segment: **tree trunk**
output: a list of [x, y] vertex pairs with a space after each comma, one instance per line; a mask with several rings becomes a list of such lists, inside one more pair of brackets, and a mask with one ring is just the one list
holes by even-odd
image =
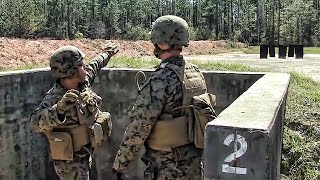
[[281, 22], [280, 24], [281, 17], [280, 19], [281, 13], [281, 4], [280, 0], [278, 0], [278, 48], [280, 44], [280, 28]]
[[272, 38], [271, 36], [272, 40], [271, 38], [271, 44], [274, 45], [275, 39], [275, 0], [273, 0], [273, 4], [272, 15], [272, 36], [271, 34]]

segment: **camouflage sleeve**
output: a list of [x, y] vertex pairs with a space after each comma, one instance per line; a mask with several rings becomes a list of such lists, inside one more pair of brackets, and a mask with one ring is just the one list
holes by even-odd
[[32, 129], [36, 131], [37, 132], [42, 132], [48, 130], [50, 130], [55, 127], [63, 123], [63, 122], [65, 118], [66, 117], [58, 115], [57, 110], [57, 106], [56, 101], [57, 103], [58, 99], [50, 94], [47, 94], [36, 110], [32, 113], [30, 117]]
[[131, 122], [128, 126], [123, 137], [122, 143], [120, 144], [120, 148], [116, 156], [113, 166], [114, 169], [120, 172], [125, 171], [130, 162], [135, 158], [139, 150], [143, 145], [157, 119], [157, 117], [161, 112], [167, 99], [166, 94], [166, 87], [167, 83], [165, 78], [158, 78], [152, 79], [151, 77], [138, 96], [135, 104], [129, 115], [131, 119]]
[[105, 67], [108, 63], [110, 59], [110, 56], [106, 53], [102, 53], [93, 59], [86, 67], [87, 75], [90, 83], [91, 85], [93, 81], [97, 74], [101, 69], [101, 68]]

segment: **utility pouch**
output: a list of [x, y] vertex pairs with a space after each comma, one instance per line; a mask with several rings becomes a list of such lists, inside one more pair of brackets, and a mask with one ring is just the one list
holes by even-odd
[[198, 96], [194, 96], [193, 99], [193, 104], [194, 124], [194, 133], [193, 131], [194, 139], [194, 143], [197, 148], [204, 148], [204, 132], [206, 124], [216, 118], [216, 114], [214, 108], [213, 108], [216, 104], [216, 99], [215, 95], [209, 93], [205, 93], [203, 94]]
[[70, 133], [71, 137], [72, 137], [73, 145], [74, 152], [79, 151], [81, 148], [82, 147], [90, 143], [90, 141], [89, 128], [87, 124], [82, 124], [84, 125], [80, 125], [74, 128], [66, 129], [66, 131]]
[[73, 152], [72, 139], [70, 134], [66, 132], [48, 132], [46, 133], [45, 133], [49, 141], [50, 146], [51, 156], [53, 160], [73, 160]]
[[106, 112], [100, 112], [96, 119], [96, 120], [93, 126], [91, 126], [91, 133], [90, 140], [91, 138], [91, 143], [94, 148], [101, 145], [102, 142], [106, 140], [109, 135], [110, 137], [112, 126], [110, 113]]
[[92, 147], [95, 148], [99, 146], [100, 146], [104, 139], [102, 126], [100, 124], [96, 123], [95, 124], [91, 126], [90, 131], [91, 129], [91, 134], [90, 139]]
[[106, 137], [110, 136], [112, 127], [111, 118], [111, 116], [109, 112], [101, 112], [97, 118], [95, 122], [101, 125], [103, 132], [104, 139], [105, 141]]
[[151, 149], [165, 151], [172, 151], [172, 148], [178, 147], [189, 143], [188, 138], [186, 135], [188, 130], [188, 124], [187, 119], [184, 115], [183, 117], [179, 117], [171, 119], [164, 119], [158, 120], [156, 124], [154, 126], [147, 140], [148, 145]]

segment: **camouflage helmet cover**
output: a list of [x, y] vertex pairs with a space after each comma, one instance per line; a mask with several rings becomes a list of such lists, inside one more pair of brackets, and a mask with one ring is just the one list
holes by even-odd
[[153, 44], [167, 43], [171, 45], [177, 45], [188, 46], [189, 44], [189, 39], [188, 26], [187, 22], [183, 19], [179, 17], [172, 15], [166, 15], [160, 17], [156, 19], [152, 28], [151, 35], [151, 40]]
[[78, 68], [77, 65], [82, 62], [85, 56], [85, 54], [75, 46], [69, 46], [64, 46], [59, 48], [51, 55], [50, 62], [50, 67], [53, 74], [56, 78], [66, 78], [71, 77], [78, 72]]

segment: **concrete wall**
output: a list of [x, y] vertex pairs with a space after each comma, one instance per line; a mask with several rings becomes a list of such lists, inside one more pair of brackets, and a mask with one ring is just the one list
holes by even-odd
[[[42, 134], [32, 132], [29, 127], [28, 117], [31, 113], [38, 105], [44, 96], [45, 92], [50, 89], [54, 81], [47, 69], [36, 69], [38, 70], [7, 72], [5, 73], [0, 73], [0, 179], [11, 180], [19, 179], [28, 180], [45, 180], [56, 179], [47, 151], [47, 142], [45, 138]], [[94, 179], [116, 179], [112, 176], [111, 169], [113, 160], [126, 126], [129, 122], [127, 115], [134, 103], [137, 92], [137, 89], [134, 78], [138, 70], [134, 69], [103, 69], [95, 81], [93, 88], [103, 99], [102, 110], [108, 111], [112, 114], [113, 124], [113, 129], [110, 142], [105, 142], [95, 155], [95, 159], [96, 171], [92, 173]], [[256, 73], [213, 72], [205, 72], [209, 92], [213, 93], [217, 95], [217, 111], [220, 112], [228, 106], [264, 74]], [[143, 165], [139, 160], [132, 164], [134, 169], [130, 172], [131, 179], [141, 179]]]
[[207, 124], [206, 129], [204, 160], [204, 173], [205, 179], [244, 180], [276, 180], [280, 179], [281, 150], [282, 144], [283, 123], [285, 106], [289, 83], [290, 79], [290, 75], [286, 74], [271, 73], [263, 76], [243, 94], [227, 108], [213, 121]]

